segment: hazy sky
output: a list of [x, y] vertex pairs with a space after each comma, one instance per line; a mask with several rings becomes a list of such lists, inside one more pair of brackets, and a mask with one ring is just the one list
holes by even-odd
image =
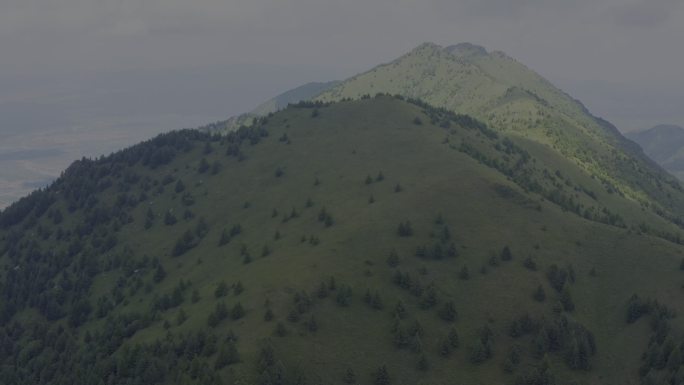
[[[582, 100], [597, 114], [605, 116], [627, 130], [659, 122], [684, 123], [680, 106], [684, 100], [684, 7], [679, 0], [352, 0], [337, 1], [292, 0], [0, 0], [0, 100], [2, 111], [22, 103], [64, 107], [95, 116], [174, 114], [202, 118], [223, 117], [248, 109], [269, 96], [305, 81], [342, 78], [391, 59], [425, 41], [447, 44], [468, 41], [507, 52]], [[71, 125], [80, 114], [62, 112]]]

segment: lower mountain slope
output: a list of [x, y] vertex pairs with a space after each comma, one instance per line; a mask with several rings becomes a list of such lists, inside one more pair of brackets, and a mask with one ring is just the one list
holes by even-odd
[[474, 119], [399, 98], [382, 96], [333, 104], [301, 103], [223, 137], [190, 130], [166, 134], [110, 156], [75, 162], [53, 185], [17, 202], [0, 214], [1, 295], [0, 300], [0, 382], [11, 384], [547, 384], [681, 384], [684, 359], [682, 331], [684, 247], [677, 243], [671, 223], [623, 200], [577, 166], [539, 143], [495, 132]]

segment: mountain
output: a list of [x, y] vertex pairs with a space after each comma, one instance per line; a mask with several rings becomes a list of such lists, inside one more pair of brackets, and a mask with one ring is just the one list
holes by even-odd
[[446, 47], [425, 43], [402, 57], [344, 81], [320, 95], [316, 100], [333, 101], [385, 93], [420, 99], [432, 105], [478, 118], [496, 130], [537, 142], [551, 148], [580, 167], [588, 174], [600, 180], [608, 188], [673, 221], [684, 216], [684, 204], [679, 183], [653, 162], [636, 146], [624, 137], [610, 123], [595, 117], [580, 103], [525, 66], [501, 52], [488, 52], [482, 47], [467, 43]]
[[338, 81], [332, 81], [328, 82], [311, 82], [293, 89], [285, 92], [263, 103], [249, 113], [256, 116], [265, 116], [269, 114], [280, 110], [286, 107], [290, 104], [294, 104], [303, 100], [309, 100], [319, 95], [323, 92], [333, 87], [339, 83]]
[[[566, 136], [550, 144], [546, 136], [489, 124], [470, 116], [402, 95], [361, 96], [357, 98], [297, 103], [222, 136], [198, 130], [173, 131], [106, 157], [77, 160], [53, 184], [22, 199], [0, 213], [0, 384], [415, 384], [680, 384], [684, 362], [683, 285], [684, 247], [678, 222], [662, 210], [683, 199], [678, 183], [647, 161], [606, 123], [586, 116], [575, 118], [597, 123], [586, 127], [584, 163], [566, 154], [577, 145]], [[605, 181], [609, 177], [631, 187], [625, 175], [661, 182], [666, 199], [634, 184], [641, 200]], [[484, 55], [477, 47], [461, 45], [453, 51], [473, 57]], [[616, 170], [611, 167], [629, 161], [633, 168]]]
[[627, 137], [634, 141], [642, 147], [646, 154], [671, 173], [680, 178], [684, 178], [684, 128], [674, 125], [659, 125], [650, 129], [642, 131], [627, 133]]
[[264, 102], [251, 111], [237, 116], [232, 117], [224, 121], [216, 122], [200, 128], [201, 131], [211, 132], [226, 133], [237, 129], [241, 126], [249, 126], [253, 124], [255, 120], [285, 108], [290, 104], [294, 104], [303, 101], [310, 100], [338, 84], [338, 80], [328, 82], [311, 82], [287, 91], [272, 98]]

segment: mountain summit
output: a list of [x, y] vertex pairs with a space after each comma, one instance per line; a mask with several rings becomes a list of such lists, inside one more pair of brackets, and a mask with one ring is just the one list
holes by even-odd
[[487, 50], [484, 47], [470, 43], [465, 42], [446, 47], [446, 50], [451, 53], [458, 56], [483, 56], [488, 54]]

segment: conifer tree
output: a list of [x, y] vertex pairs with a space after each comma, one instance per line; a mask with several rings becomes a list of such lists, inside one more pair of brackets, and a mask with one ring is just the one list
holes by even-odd
[[546, 298], [546, 295], [544, 290], [542, 286], [540, 284], [535, 291], [534, 290], [533, 297], [534, 299], [539, 302], [543, 302]]
[[349, 384], [355, 384], [356, 382], [356, 375], [352, 368], [347, 368], [343, 377], [343, 379], [344, 383]]
[[376, 372], [374, 374], [374, 385], [391, 385], [390, 378], [386, 365], [382, 365], [382, 366], [378, 368]]

